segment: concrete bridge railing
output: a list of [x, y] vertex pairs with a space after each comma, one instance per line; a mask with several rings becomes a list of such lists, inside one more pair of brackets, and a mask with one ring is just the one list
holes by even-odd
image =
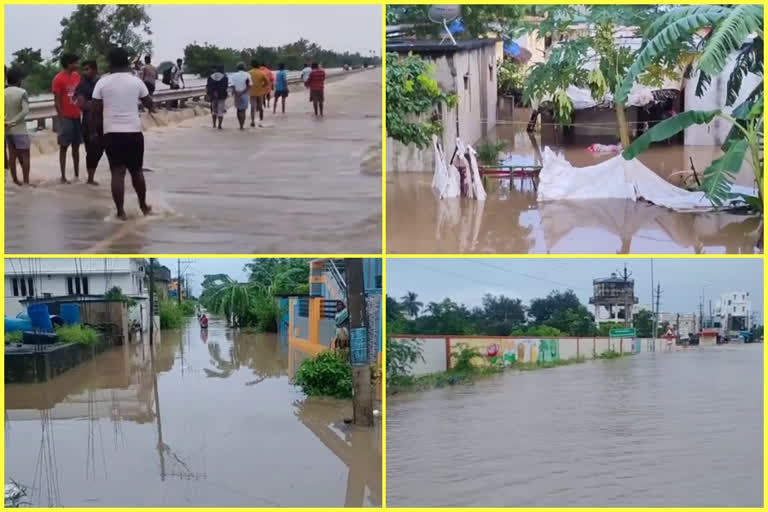
[[[184, 106], [184, 102], [189, 101], [198, 102], [206, 96], [206, 90], [205, 86], [195, 86], [182, 89], [170, 90], [171, 89], [155, 91], [152, 96], [154, 103], [160, 107], [167, 108], [171, 101], [180, 101], [180, 106]], [[26, 118], [28, 122], [33, 121], [37, 121], [37, 130], [42, 130], [46, 129], [46, 122], [57, 117], [54, 102], [53, 100], [30, 101], [30, 111]], [[363, 68], [351, 70], [346, 70], [339, 68], [326, 69], [326, 77], [329, 78], [365, 70], [370, 68]], [[296, 73], [290, 73], [287, 81], [289, 85], [296, 85], [301, 83], [300, 75]]]

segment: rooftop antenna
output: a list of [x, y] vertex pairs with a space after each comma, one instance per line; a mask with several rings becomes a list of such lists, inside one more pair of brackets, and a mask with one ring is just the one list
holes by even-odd
[[[428, 10], [428, 19], [434, 23], [442, 24], [448, 37], [454, 45], [457, 45], [456, 41], [453, 36], [448, 27], [448, 22], [451, 22], [460, 16], [461, 12], [461, 9], [459, 5], [431, 5]], [[444, 35], [439, 44], [441, 44], [445, 41], [446, 37]]]

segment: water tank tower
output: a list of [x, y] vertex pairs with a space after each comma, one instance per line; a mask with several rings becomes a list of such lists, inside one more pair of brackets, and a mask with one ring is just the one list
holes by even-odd
[[594, 306], [595, 319], [598, 325], [603, 322], [615, 322], [631, 325], [633, 305], [639, 303], [634, 291], [634, 281], [625, 268], [622, 276], [612, 272], [610, 277], [593, 279], [593, 295], [588, 302]]

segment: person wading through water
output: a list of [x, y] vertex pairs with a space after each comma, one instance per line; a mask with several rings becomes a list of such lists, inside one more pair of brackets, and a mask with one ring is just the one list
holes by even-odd
[[59, 155], [61, 178], [61, 183], [68, 183], [65, 172], [67, 149], [71, 146], [75, 180], [79, 178], [79, 147], [82, 141], [81, 116], [80, 108], [75, 104], [75, 91], [80, 82], [80, 77], [77, 71], [79, 66], [79, 57], [72, 54], [63, 54], [60, 60], [62, 70], [54, 77], [51, 88], [54, 95], [54, 100], [57, 117], [56, 129], [58, 142], [60, 148]]
[[[12, 68], [6, 72], [7, 87], [5, 89], [5, 136], [6, 148], [8, 152], [6, 157], [8, 161], [6, 167], [10, 166], [10, 171], [13, 181], [17, 185], [29, 185], [30, 169], [30, 139], [26, 126], [26, 118], [29, 112], [29, 103], [27, 91], [21, 87], [22, 75], [20, 70]], [[21, 164], [23, 181], [19, 180], [17, 173], [17, 161]]]
[[215, 66], [212, 70], [212, 72], [208, 79], [206, 88], [211, 104], [211, 111], [213, 127], [216, 128], [218, 120], [218, 129], [222, 130], [222, 125], [223, 117], [226, 112], [226, 106], [227, 92], [229, 85], [228, 78], [224, 70], [223, 66]]
[[[103, 154], [102, 134], [96, 129], [102, 126], [98, 126], [91, 127], [89, 123], [89, 111], [93, 105], [92, 96], [93, 92], [98, 79], [96, 61], [89, 60], [84, 62], [82, 66], [83, 70], [83, 75], [81, 81], [76, 90], [76, 101], [78, 106], [83, 112], [82, 129], [86, 153], [86, 167], [88, 176], [87, 184], [94, 185], [98, 185], [94, 178], [98, 164]], [[97, 130], [96, 133], [90, 133], [93, 130]]]
[[151, 207], [146, 203], [146, 186], [143, 173], [144, 142], [138, 108], [139, 100], [151, 113], [155, 110], [146, 85], [137, 77], [133, 75], [128, 54], [125, 49], [117, 48], [109, 52], [110, 75], [103, 77], [97, 82], [93, 92], [93, 106], [89, 112], [89, 124], [98, 128], [103, 127], [103, 143], [111, 170], [111, 189], [119, 220], [127, 219], [124, 207], [124, 186], [126, 170], [130, 173], [133, 187], [137, 195], [141, 211], [147, 216], [151, 211]]

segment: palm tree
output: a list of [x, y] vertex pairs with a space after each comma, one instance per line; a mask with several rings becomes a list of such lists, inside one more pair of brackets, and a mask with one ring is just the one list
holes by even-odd
[[409, 291], [401, 298], [403, 307], [409, 315], [413, 318], [417, 318], [419, 312], [423, 306], [423, 303], [417, 300], [417, 293]]

